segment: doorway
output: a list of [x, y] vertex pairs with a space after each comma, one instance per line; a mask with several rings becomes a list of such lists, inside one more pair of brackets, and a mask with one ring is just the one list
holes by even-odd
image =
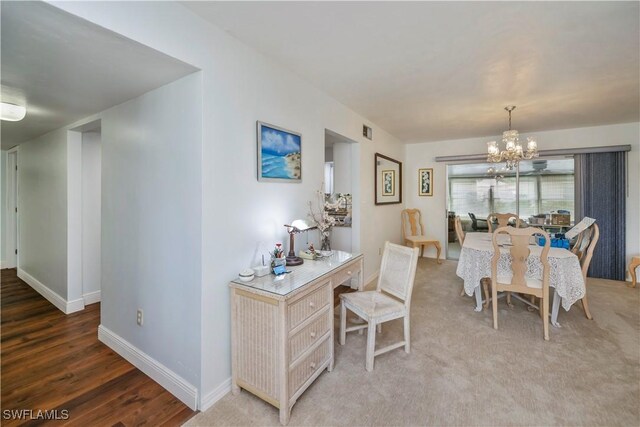
[[331, 249], [349, 252], [354, 252], [354, 193], [357, 187], [354, 181], [358, 169], [354, 168], [354, 160], [359, 158], [353, 153], [357, 145], [354, 141], [329, 130], [325, 130], [325, 147], [324, 180], [325, 199], [331, 207], [326, 209], [327, 213], [335, 219], [336, 223], [331, 232]]

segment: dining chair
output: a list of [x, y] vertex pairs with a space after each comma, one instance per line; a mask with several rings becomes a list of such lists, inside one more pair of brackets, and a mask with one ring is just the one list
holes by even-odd
[[[571, 251], [578, 257], [580, 264], [585, 286], [585, 295], [581, 300], [583, 309], [587, 318], [591, 320], [593, 318], [589, 309], [587, 295], [587, 275], [591, 260], [600, 235], [598, 224], [594, 223], [589, 227], [580, 233]], [[554, 295], [554, 299], [559, 296]]]
[[402, 234], [405, 246], [418, 247], [421, 249], [421, 256], [423, 255], [424, 247], [432, 245], [436, 248], [437, 256], [436, 260], [438, 264], [441, 264], [440, 255], [441, 257], [441, 246], [440, 241], [434, 238], [425, 236], [425, 228], [423, 224], [421, 212], [419, 209], [405, 209], [401, 211]]
[[[340, 344], [344, 346], [346, 339], [346, 332], [367, 329], [366, 366], [366, 371], [373, 371], [374, 357], [403, 346], [406, 353], [410, 353], [410, 305], [419, 254], [418, 247], [410, 248], [386, 242], [380, 268], [376, 291], [359, 291], [340, 295], [341, 302], [340, 309]], [[375, 351], [375, 345], [376, 331], [377, 325], [399, 318], [404, 318], [404, 340]], [[352, 311], [367, 323], [346, 328], [347, 310]]]
[[[539, 298], [539, 304], [537, 308], [541, 313], [543, 324], [544, 340], [549, 340], [549, 279], [550, 269], [548, 259], [548, 255], [550, 248], [550, 239], [547, 233], [535, 227], [519, 228], [508, 226], [498, 228], [494, 233], [492, 238], [494, 250], [491, 267], [492, 300], [493, 318], [494, 329], [498, 329], [497, 293], [501, 291], [531, 295]], [[541, 235], [546, 239], [540, 257], [543, 268], [542, 280], [525, 276], [528, 269], [528, 260], [531, 250], [529, 246], [530, 238], [534, 235]], [[502, 246], [507, 246], [511, 258], [511, 273], [502, 275], [498, 270], [498, 263], [500, 259]], [[508, 234], [512, 244], [508, 246], [498, 244], [498, 235]]]
[[491, 213], [487, 218], [487, 222], [490, 234], [493, 231], [494, 221], [497, 221], [498, 227], [503, 227], [508, 226], [511, 219], [515, 219], [516, 228], [521, 228], [525, 223], [519, 219], [517, 215], [512, 213], [503, 213], [505, 214], [497, 213]]
[[477, 218], [475, 214], [469, 212], [468, 215], [470, 218], [472, 222], [472, 230], [475, 231], [487, 231], [489, 230], [488, 226], [487, 221], [488, 220], [484, 219]]

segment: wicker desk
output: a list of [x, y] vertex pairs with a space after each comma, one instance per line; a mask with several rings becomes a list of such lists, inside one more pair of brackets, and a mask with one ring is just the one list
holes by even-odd
[[299, 397], [324, 370], [332, 371], [334, 359], [334, 326], [333, 289], [350, 279], [356, 280], [359, 290], [363, 289], [363, 256], [336, 251], [330, 258], [314, 261], [307, 260], [300, 266], [287, 268], [293, 272], [279, 277], [270, 275], [247, 282], [234, 281], [230, 283], [232, 312], [232, 393], [237, 394], [242, 388], [280, 409], [280, 421], [284, 426], [288, 423], [292, 407]]

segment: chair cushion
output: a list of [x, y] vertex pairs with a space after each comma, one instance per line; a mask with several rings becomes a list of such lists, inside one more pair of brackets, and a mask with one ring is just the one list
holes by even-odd
[[[528, 277], [525, 277], [526, 284], [528, 287], [540, 289], [542, 288], [542, 282], [541, 280]], [[510, 284], [512, 280], [513, 275], [500, 275], [497, 277], [498, 283], [503, 284]]]
[[405, 239], [406, 240], [417, 243], [430, 242], [438, 242], [438, 239], [426, 236], [406, 236]]
[[397, 300], [378, 291], [363, 291], [361, 292], [356, 292], [341, 294], [340, 298], [344, 300], [345, 304], [355, 307], [361, 312], [371, 318], [385, 316], [396, 313], [401, 316], [405, 312], [405, 308], [404, 304]]

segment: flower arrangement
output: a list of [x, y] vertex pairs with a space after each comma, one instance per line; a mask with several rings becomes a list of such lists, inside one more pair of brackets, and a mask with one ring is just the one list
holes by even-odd
[[316, 200], [317, 208], [314, 208], [314, 202], [310, 201], [308, 202], [309, 208], [309, 215], [321, 234], [322, 242], [321, 250], [331, 250], [330, 243], [330, 232], [336, 223], [336, 219], [328, 213], [325, 208], [327, 204], [325, 201], [325, 195], [322, 187], [320, 190], [316, 190]]

